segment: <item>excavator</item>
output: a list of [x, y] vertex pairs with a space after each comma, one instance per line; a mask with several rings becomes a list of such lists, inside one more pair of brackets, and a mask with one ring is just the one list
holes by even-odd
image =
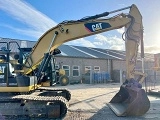
[[[45, 32], [39, 39], [28, 56], [23, 59], [23, 52], [20, 48], [20, 54], [14, 56], [14, 60], [10, 60], [10, 45], [14, 43], [14, 41], [5, 44], [7, 47], [0, 50], [6, 55], [6, 61], [0, 62], [0, 71], [1, 69], [0, 78], [0, 91], [1, 95], [0, 102], [0, 110], [1, 114], [5, 116], [9, 115], [42, 117], [60, 119], [64, 118], [67, 113], [68, 103], [71, 98], [70, 92], [66, 89], [57, 89], [53, 87], [46, 87], [51, 86], [50, 81], [54, 78], [55, 74], [55, 61], [54, 56], [61, 51], [57, 48], [63, 43], [74, 40], [80, 38], [97, 34], [125, 27], [125, 33], [123, 34], [123, 38], [125, 42], [126, 54], [126, 79], [120, 87], [119, 91], [111, 100], [108, 105], [114, 113], [118, 116], [140, 116], [145, 114], [149, 110], [150, 106], [150, 102], [145, 91], [142, 87], [142, 83], [144, 80], [146, 75], [143, 70], [140, 72], [136, 72], [135, 69], [137, 58], [138, 48], [141, 43], [141, 50], [142, 64], [144, 56], [143, 43], [143, 29], [142, 18], [141, 14], [136, 5], [131, 5], [131, 6], [109, 12], [106, 12], [92, 16], [81, 18], [83, 19], [75, 20], [63, 21], [54, 27]], [[120, 13], [121, 11], [129, 9], [129, 13]], [[10, 66], [14, 66], [14, 71], [10, 73]], [[108, 18], [107, 16], [118, 12], [118, 14]], [[139, 75], [138, 79], [135, 79], [135, 75]], [[48, 73], [49, 73], [51, 77], [48, 77]]]

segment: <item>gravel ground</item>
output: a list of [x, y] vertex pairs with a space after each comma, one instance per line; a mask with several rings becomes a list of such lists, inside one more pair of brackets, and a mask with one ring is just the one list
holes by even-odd
[[[67, 114], [63, 120], [129, 120], [160, 120], [160, 97], [154, 96], [148, 96], [150, 100], [151, 104], [151, 106], [149, 110], [145, 115], [138, 117], [117, 117], [111, 110], [107, 105], [107, 104], [119, 90], [120, 86], [120, 84], [112, 83], [109, 83], [105, 84], [79, 84], [64, 86], [55, 86], [58, 88], [66, 88], [70, 91], [72, 96], [70, 101], [69, 102], [70, 105]], [[2, 117], [0, 114], [0, 120], [1, 120], [1, 118], [4, 120], [48, 120], [48, 119], [24, 118], [16, 118], [3, 119], [3, 115]]]
[[[141, 120], [145, 119], [150, 120], [156, 120], [160, 119], [160, 98], [159, 98], [155, 96], [149, 96], [149, 98], [151, 102], [151, 106], [149, 110], [144, 116], [136, 117], [117, 117], [110, 109], [107, 105], [107, 104], [112, 98], [119, 90], [120, 84], [108, 83], [110, 84], [97, 84], [93, 85], [87, 84], [78, 84], [66, 86], [67, 89], [69, 89], [72, 95], [72, 97], [69, 103], [70, 103], [70, 106], [67, 114], [64, 120], [129, 120], [127, 119], [134, 120], [132, 119]], [[58, 86], [61, 87], [63, 86]]]

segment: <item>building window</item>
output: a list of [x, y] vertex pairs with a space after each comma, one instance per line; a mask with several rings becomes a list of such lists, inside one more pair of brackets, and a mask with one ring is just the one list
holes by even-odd
[[85, 66], [85, 75], [90, 76], [91, 70], [91, 66]]
[[98, 66], [94, 66], [94, 72], [97, 72], [95, 73], [100, 72], [100, 67]]
[[73, 77], [78, 77], [80, 75], [80, 71], [79, 66], [74, 66], [72, 67], [73, 71]]
[[70, 76], [70, 66], [66, 65], [63, 65], [62, 68], [63, 69], [65, 70], [65, 74], [66, 76]]

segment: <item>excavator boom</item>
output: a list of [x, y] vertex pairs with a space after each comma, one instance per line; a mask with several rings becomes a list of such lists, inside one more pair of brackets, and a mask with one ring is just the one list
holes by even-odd
[[47, 49], [51, 46], [50, 52], [51, 51], [52, 51], [62, 44], [66, 42], [74, 40], [80, 38], [84, 37], [89, 36], [100, 33], [123, 27], [125, 25], [130, 22], [130, 18], [129, 18], [124, 14], [120, 14], [117, 16], [113, 17], [109, 19], [96, 19], [86, 20], [68, 21], [61, 23], [47, 31], [38, 41], [34, 47], [30, 56], [26, 61], [26, 65], [24, 66], [29, 66], [30, 64], [33, 68], [32, 69], [24, 68], [26, 74], [27, 74], [36, 68], [36, 64], [37, 66], [41, 61], [45, 53], [40, 51], [44, 51], [48, 52], [49, 50]]
[[[125, 37], [126, 57], [126, 80], [120, 88], [120, 91], [113, 98], [109, 103], [109, 107], [115, 112], [117, 116], [136, 115], [142, 115], [147, 112], [150, 106], [150, 103], [145, 92], [141, 87], [142, 87], [140, 83], [136, 80], [134, 78], [136, 73], [137, 74], [134, 69], [136, 64], [138, 49], [139, 44], [143, 41], [143, 30], [142, 17], [136, 5], [133, 5], [128, 7], [113, 11], [104, 13], [74, 21], [65, 21], [52, 28], [42, 35], [32, 50], [30, 56], [26, 59], [25, 64], [23, 69], [25, 74], [29, 74], [30, 73], [37, 68], [37, 67], [41, 62], [44, 56], [44, 53], [52, 53], [57, 47], [66, 42], [74, 40], [80, 38], [93, 35], [100, 33], [105, 32], [123, 27], [125, 27]], [[123, 10], [125, 9], [130, 9], [129, 14], [126, 14], [122, 13], [110, 18], [104, 19], [100, 18], [119, 11]], [[141, 48], [143, 52], [143, 46]], [[140, 78], [144, 79], [144, 77]], [[138, 80], [141, 81], [142, 83], [142, 80]], [[144, 74], [139, 74], [142, 75]]]

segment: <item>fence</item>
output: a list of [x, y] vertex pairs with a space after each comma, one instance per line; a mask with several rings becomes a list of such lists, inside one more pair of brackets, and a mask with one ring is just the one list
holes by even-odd
[[[148, 92], [152, 90], [158, 90], [159, 89], [160, 91], [160, 71], [155, 71], [151, 69], [145, 69], [144, 71], [147, 75], [143, 83], [142, 84], [143, 88]], [[135, 70], [140, 72], [142, 71], [140, 70]]]
[[[145, 80], [142, 85], [143, 85], [144, 88], [147, 92], [152, 90], [156, 90], [160, 91], [160, 71], [156, 71], [148, 69], [145, 69], [145, 73], [147, 74], [147, 78], [146, 76]], [[81, 82], [84, 83], [89, 84], [93, 84], [106, 83], [110, 81], [111, 77], [109, 73], [107, 72], [90, 72], [92, 73], [88, 75], [84, 75], [83, 78], [85, 79]], [[116, 76], [118, 76], [118, 80], [120, 80], [120, 72], [119, 70], [117, 73], [116, 71]], [[115, 82], [121, 82], [119, 81], [115, 81], [115, 79], [112, 80]], [[122, 78], [123, 76], [123, 75], [121, 76]], [[138, 69], [137, 71], [139, 71]]]
[[98, 83], [106, 83], [110, 78], [110, 77], [109, 73], [105, 72], [100, 72], [96, 73], [93, 73], [92, 76], [92, 83], [95, 83], [93, 84]]
[[[147, 92], [152, 91], [160, 91], [160, 71], [155, 71], [152, 69], [145, 69], [145, 71], [144, 71], [147, 75], [147, 77], [146, 77], [144, 82], [142, 83], [143, 87]], [[121, 73], [120, 72], [120, 70], [114, 70], [112, 73], [113, 78], [114, 82], [120, 82], [120, 79], [126, 80], [125, 79], [123, 75], [124, 73], [125, 73], [124, 71]], [[135, 70], [141, 72], [143, 71], [139, 69], [138, 69]], [[135, 79], [139, 78], [137, 77], [139, 76], [135, 76]], [[121, 75], [119, 74], [122, 74], [122, 75]]]
[[110, 80], [110, 74], [107, 72], [92, 72], [89, 74], [83, 75], [84, 81], [83, 79], [82, 83], [91, 84], [105, 83], [107, 83], [108, 80]]
[[146, 70], [145, 69], [145, 73], [147, 73], [147, 76], [144, 83], [143, 82], [143, 87], [144, 85], [147, 92], [152, 91], [160, 91], [160, 71]]

